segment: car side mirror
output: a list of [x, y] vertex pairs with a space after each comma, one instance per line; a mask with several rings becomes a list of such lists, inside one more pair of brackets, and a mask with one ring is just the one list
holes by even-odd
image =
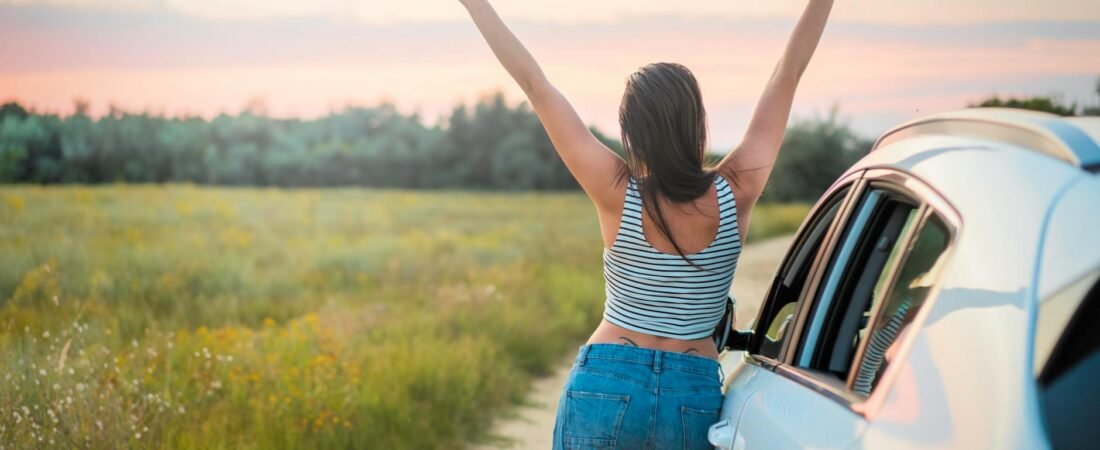
[[735, 330], [730, 333], [727, 344], [727, 349], [734, 351], [745, 351], [749, 350], [750, 344], [754, 334], [753, 330], [743, 331], [739, 331]]

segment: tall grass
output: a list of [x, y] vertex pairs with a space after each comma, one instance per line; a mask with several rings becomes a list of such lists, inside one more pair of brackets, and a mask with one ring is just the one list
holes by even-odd
[[[532, 376], [545, 373], [596, 325], [603, 307], [599, 233], [592, 206], [578, 194], [413, 193], [408, 191], [217, 189], [182, 186], [114, 186], [95, 188], [0, 187], [0, 443], [0, 448], [449, 448], [478, 437], [494, 414], [522, 397]], [[775, 221], [763, 206], [753, 215], [753, 238], [788, 230], [795, 212]]]

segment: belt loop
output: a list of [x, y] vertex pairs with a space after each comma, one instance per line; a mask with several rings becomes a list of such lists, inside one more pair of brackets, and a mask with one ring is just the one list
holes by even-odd
[[588, 350], [589, 352], [590, 347], [589, 345], [585, 345], [581, 347], [578, 357], [578, 366], [584, 366], [586, 362], [587, 358]]
[[662, 363], [662, 352], [655, 349], [654, 354], [653, 368], [654, 372], [660, 374]]

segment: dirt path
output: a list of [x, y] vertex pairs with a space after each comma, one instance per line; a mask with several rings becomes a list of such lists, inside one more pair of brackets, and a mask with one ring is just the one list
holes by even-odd
[[[551, 441], [557, 403], [574, 355], [570, 355], [559, 370], [551, 376], [536, 380], [528, 397], [528, 405], [518, 408], [513, 414], [497, 423], [491, 433], [494, 442], [474, 448], [478, 450], [503, 449], [526, 450], [543, 450], [551, 448]], [[749, 244], [744, 248], [733, 283], [732, 294], [738, 301], [737, 309], [738, 325], [742, 329], [754, 318], [772, 277], [792, 239], [789, 235]]]

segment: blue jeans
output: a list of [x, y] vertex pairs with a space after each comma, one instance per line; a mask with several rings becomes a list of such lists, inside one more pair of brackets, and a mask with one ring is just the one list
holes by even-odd
[[553, 441], [555, 450], [590, 449], [687, 449], [713, 449], [707, 440], [708, 428], [718, 420], [722, 401], [719, 363], [703, 357], [616, 344], [592, 344], [581, 347], [565, 386], [558, 408]]

